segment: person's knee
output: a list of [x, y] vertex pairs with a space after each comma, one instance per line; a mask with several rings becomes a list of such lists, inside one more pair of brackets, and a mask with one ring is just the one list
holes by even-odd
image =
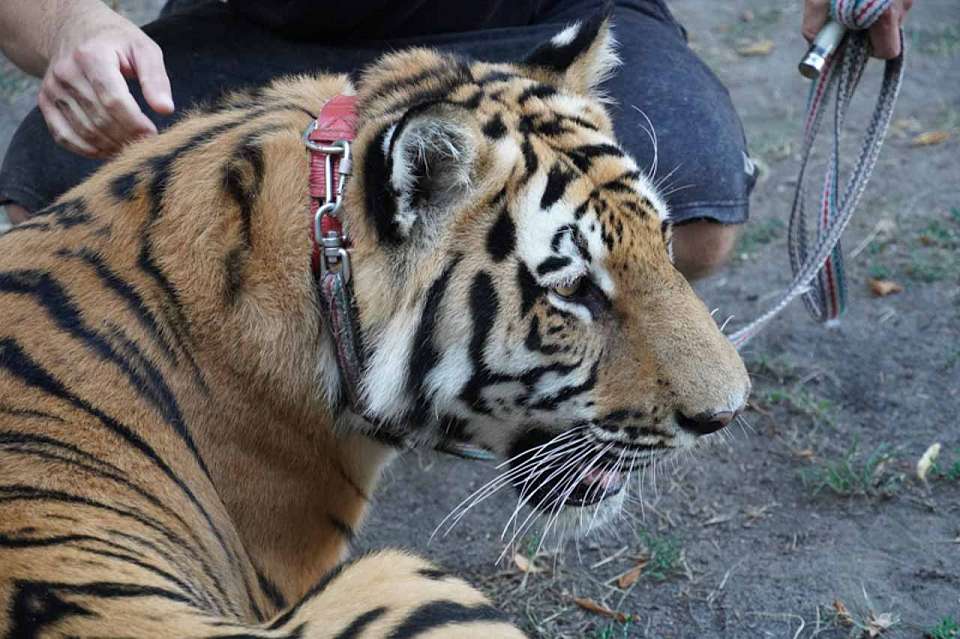
[[735, 246], [739, 225], [726, 225], [708, 220], [700, 220], [673, 227], [673, 252], [675, 265], [690, 281], [707, 276], [725, 264]]
[[25, 221], [30, 217], [30, 213], [26, 208], [14, 203], [7, 203], [4, 208], [9, 221], [13, 224], [18, 224]]

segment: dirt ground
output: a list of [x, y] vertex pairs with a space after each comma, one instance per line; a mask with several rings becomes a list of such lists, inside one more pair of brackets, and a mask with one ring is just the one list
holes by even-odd
[[[495, 563], [503, 547], [498, 533], [515, 500], [506, 492], [477, 506], [450, 535], [429, 540], [431, 532], [452, 508], [496, 473], [487, 465], [409, 454], [390, 469], [373, 515], [357, 543], [362, 548], [398, 545], [423, 551], [482, 586], [531, 636], [548, 638], [693, 637], [960, 637], [960, 276], [960, 7], [955, 0], [918, 0], [906, 27], [909, 63], [893, 129], [845, 244], [850, 287], [849, 312], [837, 328], [813, 324], [799, 303], [744, 351], [756, 386], [746, 427], [690, 458], [658, 470], [656, 487], [647, 476], [640, 505], [608, 530], [553, 555], [529, 557], [538, 539], [523, 539], [517, 550], [524, 557]], [[745, 124], [751, 150], [766, 172], [753, 198], [752, 215], [730, 267], [698, 287], [710, 307], [733, 317], [731, 328], [761, 312], [788, 280], [785, 241], [786, 218], [797, 169], [798, 140], [807, 87], [794, 68], [805, 47], [798, 33], [800, 0], [675, 0], [669, 4], [691, 33], [691, 44], [728, 86]], [[0, 66], [0, 150], [32, 100], [33, 85]], [[853, 157], [878, 84], [878, 63], [866, 77], [852, 117], [846, 156]], [[915, 475], [918, 459], [936, 441], [943, 451], [924, 483]], [[871, 295], [868, 279], [894, 280], [904, 290], [884, 298]], [[126, 3], [141, 18], [150, 13], [152, 3]]]

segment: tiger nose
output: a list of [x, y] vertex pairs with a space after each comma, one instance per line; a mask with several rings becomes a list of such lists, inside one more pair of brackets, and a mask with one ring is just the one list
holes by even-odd
[[687, 416], [677, 411], [676, 418], [678, 424], [682, 429], [699, 436], [706, 435], [720, 430], [728, 425], [737, 415], [739, 411], [722, 411], [720, 412], [704, 412], [692, 417]]

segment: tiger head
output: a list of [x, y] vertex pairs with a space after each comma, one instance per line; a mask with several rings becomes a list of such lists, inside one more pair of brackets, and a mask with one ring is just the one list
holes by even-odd
[[361, 386], [364, 404], [372, 423], [400, 428], [412, 440], [427, 445], [451, 440], [484, 448], [509, 461], [509, 479], [530, 506], [543, 511], [576, 513], [589, 506], [612, 511], [620, 502], [626, 477], [662, 455], [694, 446], [697, 438], [725, 427], [744, 406], [751, 386], [742, 360], [671, 260], [669, 209], [644, 172], [617, 143], [599, 86], [618, 63], [606, 20], [597, 19], [562, 30], [520, 64], [494, 64], [468, 61], [422, 49], [388, 55], [367, 70], [358, 86], [359, 123], [353, 175], [345, 193], [354, 244], [353, 281], [367, 358]]

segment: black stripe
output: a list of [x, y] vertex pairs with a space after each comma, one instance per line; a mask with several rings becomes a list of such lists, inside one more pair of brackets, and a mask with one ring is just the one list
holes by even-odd
[[389, 245], [397, 245], [403, 240], [396, 221], [396, 194], [390, 184], [391, 162], [389, 154], [383, 153], [383, 145], [390, 127], [384, 127], [366, 147], [363, 162], [363, 178], [366, 215], [376, 230], [380, 241]]
[[178, 360], [176, 354], [160, 328], [156, 316], [134, 286], [129, 282], [121, 277], [108, 266], [102, 256], [87, 248], [72, 252], [65, 249], [58, 251], [58, 255], [80, 259], [92, 268], [103, 286], [113, 292], [123, 300], [140, 325], [155, 342], [168, 360], [176, 367]]
[[356, 639], [361, 636], [365, 628], [375, 621], [388, 611], [386, 607], [378, 607], [367, 612], [354, 619], [347, 627], [336, 635], [333, 639]]
[[115, 331], [114, 336], [128, 357], [123, 357], [108, 341], [103, 335], [89, 328], [84, 322], [80, 310], [61, 285], [50, 273], [39, 271], [0, 272], [0, 292], [16, 293], [33, 296], [59, 328], [81, 342], [101, 359], [113, 364], [124, 374], [134, 391], [154, 406], [189, 449], [195, 461], [209, 479], [210, 474], [182, 417], [177, 400], [159, 370], [145, 357], [136, 344]]
[[537, 266], [536, 271], [538, 275], [542, 276], [564, 268], [572, 263], [572, 258], [565, 256], [552, 256], [547, 258]]
[[[222, 600], [232, 612], [237, 613], [220, 580], [212, 570], [202, 553], [192, 546], [182, 537], [162, 523], [133, 508], [122, 508], [92, 499], [59, 491], [39, 489], [31, 486], [11, 484], [0, 486], [0, 503], [19, 501], [55, 502], [67, 504], [77, 504], [109, 512], [121, 517], [130, 519], [156, 532], [173, 548], [187, 551], [198, 563], [205, 574], [218, 590]], [[188, 527], [187, 529], [198, 545], [194, 532]], [[217, 609], [222, 612], [222, 608], [217, 604]]]
[[550, 98], [558, 93], [557, 88], [546, 84], [536, 83], [524, 90], [518, 97], [518, 104], [522, 105], [528, 101], [535, 98], [540, 99]]
[[598, 372], [600, 359], [599, 356], [592, 366], [588, 377], [582, 384], [565, 387], [553, 395], [545, 398], [530, 406], [531, 409], [540, 410], [548, 410], [554, 408], [558, 405], [576, 396], [592, 390], [596, 384], [598, 377]]
[[482, 130], [484, 135], [494, 140], [497, 140], [501, 138], [507, 133], [507, 129], [499, 112], [488, 121], [483, 125]]
[[548, 209], [562, 198], [569, 183], [576, 177], [574, 173], [566, 169], [558, 162], [553, 165], [548, 173], [546, 186], [540, 202], [540, 208], [544, 210]]
[[464, 83], [472, 80], [472, 75], [469, 65], [465, 59], [448, 55], [436, 66], [427, 68], [419, 72], [375, 85], [375, 90], [365, 95], [365, 101], [369, 102], [395, 96], [409, 90], [419, 84], [441, 82], [446, 84], [451, 82]]
[[269, 106], [243, 114], [240, 118], [216, 125], [196, 134], [179, 146], [164, 154], [150, 158], [146, 161], [143, 172], [152, 174], [146, 187], [149, 196], [148, 219], [141, 233], [141, 241], [137, 265], [162, 291], [165, 301], [163, 312], [180, 348], [189, 359], [193, 360], [189, 349], [190, 341], [187, 318], [184, 313], [178, 292], [156, 261], [151, 234], [152, 228], [164, 214], [164, 200], [171, 177], [174, 162], [187, 153], [211, 141], [218, 136], [250, 121], [251, 119], [270, 111]]
[[139, 183], [139, 176], [136, 170], [120, 175], [112, 179], [109, 187], [112, 194], [115, 198], [124, 202], [130, 202], [134, 200], [136, 187]]
[[40, 411], [29, 409], [14, 408], [0, 403], [0, 414], [9, 415], [14, 417], [29, 418], [55, 420], [53, 421], [63, 422], [63, 419], [55, 415]]
[[[175, 586], [186, 596], [190, 599], [193, 605], [200, 607], [199, 596], [188, 583], [168, 572], [130, 555], [120, 552], [109, 551], [81, 546], [80, 550], [86, 553], [118, 561], [132, 565], [154, 574]], [[89, 541], [106, 544], [112, 547], [117, 545], [110, 542], [92, 537]], [[75, 542], [84, 540], [72, 540]]]
[[443, 628], [456, 624], [482, 622], [496, 622], [507, 623], [502, 614], [490, 605], [484, 604], [478, 604], [474, 606], [466, 606], [457, 602], [440, 600], [426, 604], [415, 610], [404, 619], [386, 639], [409, 639], [432, 630]]
[[437, 279], [432, 283], [425, 297], [420, 320], [414, 336], [410, 360], [408, 365], [406, 385], [409, 392], [415, 396], [415, 408], [407, 420], [413, 428], [424, 428], [430, 421], [430, 404], [427, 396], [426, 381], [427, 376], [439, 363], [441, 354], [434, 342], [434, 335], [445, 294], [454, 270], [462, 257], [457, 255]]
[[0, 368], [5, 368], [14, 376], [29, 386], [41, 390], [66, 402], [95, 418], [134, 448], [138, 450], [155, 466], [173, 481], [203, 517], [223, 550], [239, 563], [236, 553], [227, 545], [222, 533], [214, 523], [210, 514], [190, 488], [157, 453], [152, 447], [126, 425], [104, 413], [81, 398], [74, 395], [47, 371], [25, 353], [18, 343], [10, 338], [0, 339]]
[[287, 604], [285, 597], [280, 591], [277, 585], [267, 577], [258, 568], [256, 571], [257, 580], [261, 590], [267, 598], [278, 609], [286, 608]]
[[494, 262], [501, 262], [505, 259], [515, 250], [516, 242], [516, 227], [510, 215], [506, 205], [504, 205], [494, 223], [488, 231], [486, 239], [486, 249]]
[[[49, 437], [19, 433], [0, 433], [0, 446], [10, 446], [17, 452], [73, 466], [93, 475], [116, 483], [138, 495], [176, 521], [186, 530], [197, 548], [202, 548], [202, 544], [193, 529], [178, 512], [167, 506], [156, 497], [125, 478], [119, 468], [88, 453], [72, 445]], [[155, 524], [154, 528], [164, 530], [167, 537], [175, 538], [177, 547], [189, 549], [194, 558], [200, 562], [203, 570], [217, 588], [225, 600], [227, 596], [222, 585], [202, 556], [191, 547], [187, 546], [180, 537], [154, 519], [142, 514], [136, 520], [144, 524], [148, 520]], [[36, 445], [65, 450], [84, 460], [83, 462], [46, 451], [24, 448], [23, 445]], [[171, 563], [175, 563], [170, 556], [164, 553], [156, 546], [150, 545], [151, 549], [160, 554]], [[218, 604], [214, 604], [220, 612], [224, 611]]]
[[81, 198], [74, 198], [58, 202], [38, 212], [36, 216], [52, 215], [56, 224], [67, 229], [89, 222], [91, 218], [89, 213], [86, 208], [86, 202]]
[[333, 458], [333, 462], [338, 473], [343, 480], [363, 501], [368, 502], [370, 501], [370, 497], [366, 493], [354, 480], [342, 466], [340, 460]]
[[580, 171], [585, 173], [589, 171], [595, 158], [607, 156], [619, 157], [623, 157], [623, 151], [616, 145], [603, 143], [605, 144], [585, 145], [572, 149], [566, 151], [566, 155], [571, 159]]
[[521, 313], [520, 318], [525, 317], [539, 297], [543, 294], [543, 290], [538, 284], [535, 278], [525, 263], [521, 261], [518, 263], [517, 278], [517, 282], [521, 295]]
[[526, 183], [537, 170], [539, 165], [539, 160], [532, 144], [530, 135], [525, 135], [521, 147], [522, 152], [525, 164], [525, 173], [520, 183]]
[[343, 537], [348, 544], [352, 544], [355, 537], [355, 532], [351, 526], [335, 515], [328, 513], [328, 520], [333, 527], [341, 537]]
[[17, 232], [33, 230], [42, 231], [47, 231], [51, 230], [50, 224], [45, 222], [24, 222], [13, 226], [6, 231], [0, 234], [0, 237], [5, 237], [13, 234]]
[[470, 317], [473, 321], [472, 335], [469, 346], [469, 357], [474, 370], [471, 378], [461, 392], [460, 397], [471, 409], [484, 414], [489, 414], [490, 410], [482, 396], [482, 389], [491, 382], [491, 375], [485, 360], [485, 347], [499, 311], [499, 298], [491, 277], [486, 271], [481, 271], [476, 274], [470, 287], [469, 298]]
[[423, 568], [417, 570], [417, 574], [428, 579], [435, 580], [441, 580], [453, 576], [447, 571], [435, 568]]
[[[151, 541], [140, 536], [110, 528], [103, 531], [108, 535], [124, 539], [155, 554], [185, 574], [189, 574], [193, 567], [189, 564], [185, 565], [183, 561]], [[224, 610], [219, 600], [205, 590], [199, 591], [199, 595], [214, 609], [222, 615]], [[204, 566], [205, 574], [214, 583], [223, 599], [227, 597], [221, 585], [208, 566]]]
[[[21, 446], [29, 445], [62, 449], [91, 464], [104, 468], [109, 472], [117, 473], [121, 472], [118, 467], [87, 452], [76, 446], [48, 436], [15, 431], [1, 431], [0, 436], [0, 446], [9, 446], [17, 449]], [[60, 422], [64, 421], [56, 418]]]

